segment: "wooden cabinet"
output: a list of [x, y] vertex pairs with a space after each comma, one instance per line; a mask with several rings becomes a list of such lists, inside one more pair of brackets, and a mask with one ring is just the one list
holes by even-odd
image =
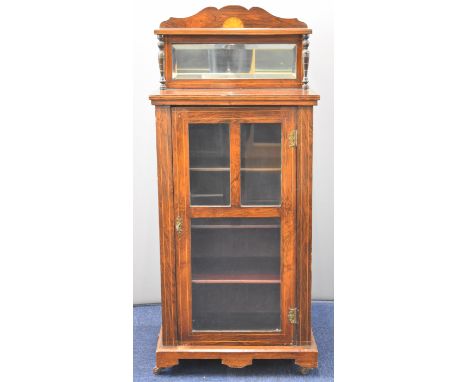
[[307, 70], [308, 66], [307, 37], [311, 31], [299, 20], [277, 18], [258, 8], [246, 9], [236, 6], [219, 9], [208, 8], [187, 19], [168, 19], [157, 31], [160, 49], [161, 91], [149, 97], [156, 110], [162, 299], [162, 325], [157, 348], [155, 373], [186, 358], [219, 359], [229, 367], [243, 367], [252, 363], [253, 359], [293, 359], [303, 372], [317, 366], [317, 349], [311, 328], [311, 198], [312, 168], [312, 114], [319, 97], [308, 89]]

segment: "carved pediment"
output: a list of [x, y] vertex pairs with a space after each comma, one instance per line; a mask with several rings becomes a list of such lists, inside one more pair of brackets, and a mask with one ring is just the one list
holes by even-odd
[[282, 18], [274, 16], [263, 9], [258, 7], [247, 9], [241, 6], [227, 6], [220, 9], [213, 7], [208, 7], [192, 16], [184, 18], [171, 18], [159, 24], [161, 28], [251, 28], [306, 28], [307, 24], [298, 20], [297, 18]]

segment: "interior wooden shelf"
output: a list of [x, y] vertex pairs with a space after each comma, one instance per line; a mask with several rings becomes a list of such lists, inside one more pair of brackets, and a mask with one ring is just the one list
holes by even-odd
[[281, 172], [281, 168], [241, 168], [241, 171], [248, 172]]
[[192, 224], [191, 228], [194, 229], [275, 229], [280, 228], [280, 225], [249, 225], [245, 224], [241, 225], [236, 225], [226, 224], [220, 225], [194, 225]]
[[[190, 171], [207, 172], [225, 172], [230, 171], [230, 168], [220, 167], [192, 167], [191, 166]], [[240, 170], [246, 172], [280, 172], [282, 168], [277, 168], [269, 167], [265, 168], [257, 167], [247, 168], [249, 167], [245, 168], [241, 168]]]
[[230, 168], [220, 167], [192, 167], [191, 166], [190, 171], [210, 172], [223, 172], [230, 171]]
[[197, 284], [280, 284], [280, 276], [276, 274], [210, 274], [193, 274], [192, 279], [192, 283]]
[[[240, 169], [242, 170], [240, 171], [251, 172], [279, 172], [281, 171], [281, 167], [277, 168], [278, 167], [245, 167]], [[217, 172], [229, 171], [231, 169], [228, 167], [190, 167], [190, 171], [199, 171], [206, 172], [210, 171]]]
[[224, 197], [224, 194], [192, 194], [191, 196], [194, 198], [201, 198], [218, 197]]

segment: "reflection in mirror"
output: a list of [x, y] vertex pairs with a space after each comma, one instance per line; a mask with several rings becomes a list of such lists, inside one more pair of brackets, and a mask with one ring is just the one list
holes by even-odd
[[173, 66], [173, 79], [296, 79], [296, 44], [237, 44], [173, 44], [172, 48]]

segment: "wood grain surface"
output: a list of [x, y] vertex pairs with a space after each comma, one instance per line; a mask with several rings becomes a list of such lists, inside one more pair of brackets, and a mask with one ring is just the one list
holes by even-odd
[[253, 359], [293, 359], [298, 366], [309, 368], [316, 368], [318, 365], [318, 352], [316, 342], [311, 332], [311, 341], [309, 345], [297, 346], [196, 346], [189, 345], [167, 346], [163, 346], [160, 333], [157, 347], [156, 358], [156, 365], [160, 368], [172, 367], [178, 364], [180, 359], [220, 359], [222, 363], [230, 367], [238, 368], [247, 366], [251, 364]]
[[170, 89], [157, 91], [149, 97], [153, 105], [190, 106], [285, 106], [309, 106], [316, 105], [321, 96], [308, 89], [294, 88], [281, 89], [277, 88], [270, 88], [268, 89]]
[[157, 150], [158, 168], [157, 167], [158, 189], [158, 194], [160, 246], [161, 291], [162, 309], [162, 331], [165, 345], [175, 345], [177, 342], [177, 308], [175, 252], [174, 231], [174, 217], [172, 163], [172, 134], [171, 113], [169, 107], [156, 107]]
[[298, 167], [297, 188], [297, 201], [298, 205], [297, 222], [298, 247], [297, 250], [297, 305], [299, 314], [298, 317], [297, 334], [296, 339], [298, 344], [310, 344], [311, 326], [310, 309], [312, 296], [311, 295], [311, 279], [312, 223], [312, 132], [312, 107], [298, 107], [297, 114], [298, 142], [299, 140], [297, 163]]
[[207, 35], [216, 36], [221, 35], [225, 36], [229, 35], [238, 36], [244, 36], [253, 35], [257, 36], [268, 35], [272, 36], [291, 35], [297, 35], [312, 34], [312, 29], [308, 28], [185, 28], [160, 28], [154, 30], [154, 34], [161, 35]]
[[274, 16], [263, 9], [258, 7], [247, 9], [241, 6], [233, 6], [228, 6], [218, 9], [214, 7], [209, 7], [205, 8], [196, 14], [185, 18], [176, 18], [172, 17], [160, 24], [160, 28], [222, 28], [226, 20], [230, 18], [236, 18], [241, 20], [244, 28], [306, 28], [307, 24], [298, 20], [297, 18], [282, 18]]

